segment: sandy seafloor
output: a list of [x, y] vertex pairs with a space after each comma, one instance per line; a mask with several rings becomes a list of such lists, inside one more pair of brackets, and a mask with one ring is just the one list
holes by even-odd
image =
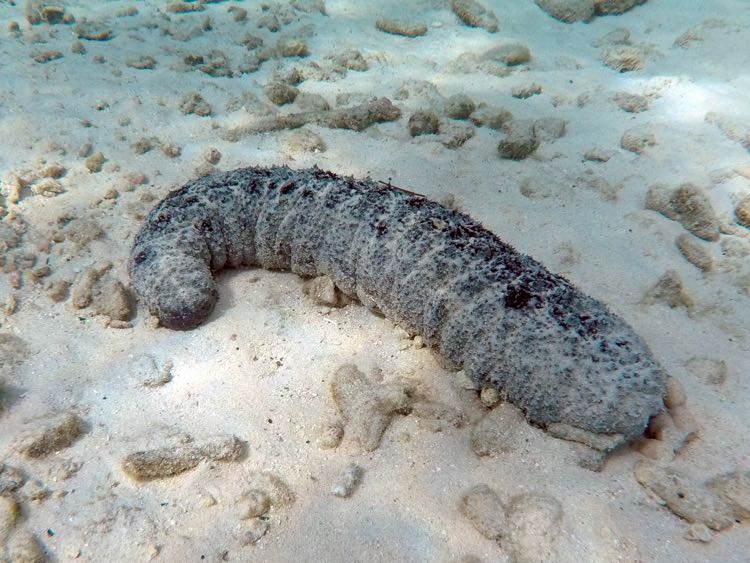
[[[690, 526], [635, 480], [633, 468], [645, 455], [629, 448], [614, 453], [599, 473], [579, 466], [573, 446], [525, 424], [510, 426], [507, 451], [486, 457], [475, 456], [470, 444], [471, 425], [484, 413], [476, 391], [465, 390], [428, 349], [420, 348], [389, 321], [356, 304], [335, 309], [312, 302], [295, 275], [247, 269], [222, 273], [219, 304], [207, 323], [186, 333], [157, 328], [141, 306], [120, 324], [73, 304], [87, 268], [110, 260], [104, 295], [129, 284], [126, 264], [133, 236], [155, 200], [201, 172], [252, 165], [319, 166], [339, 173], [385, 180], [437, 200], [453, 202], [512, 245], [564, 276], [629, 322], [669, 373], [682, 383], [697, 433], [668, 464], [700, 482], [725, 472], [750, 470], [749, 410], [750, 406], [750, 231], [739, 224], [734, 209], [750, 192], [750, 4], [743, 0], [651, 0], [623, 14], [568, 24], [553, 19], [530, 0], [485, 0], [501, 22], [496, 33], [462, 24], [445, 1], [367, 2], [327, 0], [323, 15], [310, 3], [216, 2], [188, 14], [169, 13], [161, 1], [65, 2], [66, 13], [103, 24], [113, 35], [106, 41], [77, 39], [74, 24], [28, 24], [22, 2], [0, 2], [0, 177], [3, 189], [4, 227], [4, 273], [0, 279], [5, 388], [0, 426], [0, 460], [25, 475], [25, 485], [10, 492], [21, 514], [2, 530], [7, 551], [31, 534], [49, 561], [521, 561], [525, 555], [481, 535], [459, 509], [462, 494], [477, 484], [488, 484], [503, 502], [520, 493], [541, 493], [559, 500], [563, 519], [537, 542], [552, 561], [750, 561], [750, 522], [737, 522], [700, 542], [685, 538]], [[337, 449], [320, 448], [320, 427], [337, 415], [328, 386], [334, 370], [352, 362], [374, 381], [410, 380], [428, 397], [464, 414], [463, 427], [412, 416], [396, 416], [376, 450], [367, 453], [346, 434]], [[386, 96], [402, 111], [400, 119], [355, 131], [310, 123], [303, 128], [318, 137], [278, 130], [227, 140], [227, 131], [277, 112], [301, 111], [297, 105], [274, 106], [263, 88], [297, 68], [299, 92], [319, 94], [334, 108]], [[476, 103], [509, 110], [516, 119], [559, 118], [567, 122], [565, 136], [545, 141], [525, 160], [502, 159], [496, 147], [504, 132], [445, 117], [438, 99], [464, 93]], [[705, 272], [686, 260], [674, 242], [686, 228], [643, 205], [650, 186], [676, 187], [691, 182], [711, 201], [721, 232], [712, 243], [697, 240], [714, 266]], [[216, 436], [233, 434], [246, 444], [241, 460], [206, 462], [178, 476], [139, 483], [123, 472], [122, 461], [132, 452]], [[56, 413], [76, 413], [86, 430], [74, 443], [37, 458], [24, 455], [21, 443]], [[240, 500], [259, 471], [273, 474], [293, 492], [294, 502], [275, 503], [260, 521], [242, 520]], [[410, 136], [407, 119], [419, 108], [436, 111], [442, 126], [469, 126], [475, 134], [460, 147], [447, 148], [439, 135]], [[308, 56], [272, 56], [253, 72], [237, 71], [251, 52], [239, 42], [248, 32], [261, 38], [268, 49], [289, 38], [307, 43]], [[602, 64], [605, 51], [618, 28], [643, 56], [643, 68], [623, 73]], [[531, 61], [507, 69], [480, 63], [483, 52], [512, 41], [529, 47]], [[212, 76], [184, 63], [184, 55], [223, 51], [230, 76]], [[643, 298], [668, 270], [684, 285], [681, 304]], [[365, 470], [360, 485], [347, 500], [330, 494], [333, 481], [351, 461]], [[382, 17], [426, 24], [427, 34], [412, 38], [383, 33], [373, 23]], [[172, 364], [171, 381], [159, 386], [142, 385], [144, 354], [158, 367]], [[196, 91], [212, 106], [210, 116], [183, 112], [181, 100]], [[646, 97], [646, 111], [626, 112], [613, 99], [619, 91]], [[345, 70], [329, 56], [359, 50], [368, 70]], [[622, 134], [632, 129], [653, 139], [639, 154], [621, 146]], [[541, 92], [525, 99], [513, 97], [512, 88], [540, 84]], [[90, 172], [85, 160], [98, 151], [106, 158], [100, 172]], [[281, 23], [276, 33], [256, 25], [271, 14]], [[248, 541], [248, 529], [269, 528], [256, 544]], [[63, 56], [43, 63], [32, 57], [55, 50]], [[604, 162], [583, 158], [592, 149], [609, 158]], [[232, 6], [247, 9], [247, 20], [237, 21]], [[153, 56], [142, 69], [125, 62]], [[212, 166], [205, 158], [211, 148], [221, 155]]]

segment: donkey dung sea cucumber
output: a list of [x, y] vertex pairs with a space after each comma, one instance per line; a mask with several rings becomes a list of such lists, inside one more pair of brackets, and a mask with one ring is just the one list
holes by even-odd
[[368, 179], [360, 180], [317, 169], [293, 170], [287, 167], [254, 167], [203, 176], [174, 191], [154, 207], [136, 237], [128, 267], [137, 295], [165, 328], [190, 329], [207, 319], [219, 297], [213, 274], [227, 267], [253, 266], [294, 272], [305, 277], [328, 275], [343, 293], [375, 308], [438, 351], [450, 366], [463, 369], [480, 387], [491, 386], [524, 411], [529, 420], [544, 427], [558, 423], [598, 434], [615, 434], [628, 441], [642, 434], [650, 418], [662, 410], [666, 376], [644, 343], [624, 321], [528, 256], [522, 255], [471, 218], [411, 192]]

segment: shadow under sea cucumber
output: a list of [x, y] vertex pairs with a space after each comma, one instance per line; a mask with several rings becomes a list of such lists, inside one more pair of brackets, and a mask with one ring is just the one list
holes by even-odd
[[226, 267], [255, 266], [294, 272], [305, 277], [328, 275], [342, 292], [379, 311], [413, 334], [419, 334], [454, 368], [462, 368], [479, 386], [493, 386], [523, 411], [531, 422], [544, 426], [560, 423], [598, 434], [615, 434], [628, 441], [642, 434], [650, 418], [662, 410], [666, 376], [644, 343], [624, 321], [528, 256], [520, 254], [470, 217], [418, 195], [373, 180], [344, 177], [318, 169], [293, 170], [287, 167], [254, 167], [203, 176], [174, 191], [154, 207], [136, 236], [128, 268], [138, 297], [166, 328], [190, 329], [208, 318], [219, 296], [213, 274]]

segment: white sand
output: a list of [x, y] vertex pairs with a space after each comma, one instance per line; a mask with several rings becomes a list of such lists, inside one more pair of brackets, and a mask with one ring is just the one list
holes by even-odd
[[[51, 267], [51, 277], [11, 288], [13, 273], [0, 277], [0, 302], [17, 299], [16, 311], [1, 319], [0, 332], [22, 337], [31, 353], [20, 367], [4, 366], [8, 395], [0, 423], [0, 459], [51, 491], [45, 500], [29, 500], [32, 483], [16, 493], [24, 512], [15, 530], [33, 533], [54, 561], [217, 561], [456, 561], [471, 554], [483, 561], [508, 561], [507, 550], [479, 534], [458, 509], [461, 496], [470, 486], [486, 482], [504, 499], [531, 490], [557, 497], [565, 512], [553, 553], [558, 561], [748, 561], [750, 523], [735, 524], [704, 544], [683, 539], [688, 526], [635, 481], [632, 468], [642, 455], [635, 451], [617, 452], [599, 474], [577, 466], [572, 446], [525, 425], [515, 429], [523, 444], [504, 456], [478, 459], [469, 447], [469, 426], [436, 431], [414, 416], [396, 418], [376, 451], [367, 454], [347, 439], [335, 450], [318, 448], [318, 427], [336, 413], [327, 385], [337, 366], [354, 362], [369, 376], [417, 381], [426, 395], [471, 415], [481, 411], [474, 392], [460, 390], [429, 350], [417, 348], [391, 323], [356, 305], [337, 310], [315, 305], [302, 292], [302, 281], [294, 275], [245, 270], [222, 274], [219, 305], [207, 324], [186, 333], [153, 328], [140, 308], [130, 329], [107, 328], [104, 318], [51, 300], [43, 286], [48, 280], [73, 280], [93, 262], [112, 260], [114, 276], [127, 284], [125, 266], [132, 238], [152, 201], [142, 201], [143, 193], [160, 197], [194, 176], [210, 146], [221, 151], [220, 170], [252, 165], [318, 166], [341, 173], [386, 180], [439, 201], [451, 193], [462, 208], [502, 238], [566, 277], [631, 323], [669, 373], [681, 381], [700, 432], [673, 463], [701, 480], [726, 471], [750, 469], [747, 413], [750, 406], [750, 269], [747, 256], [731, 257], [731, 251], [748, 252], [750, 232], [736, 224], [732, 209], [750, 190], [748, 151], [704, 118], [711, 111], [750, 125], [750, 8], [744, 0], [695, 1], [653, 0], [625, 14], [569, 25], [551, 19], [530, 0], [485, 0], [501, 20], [496, 35], [463, 25], [443, 2], [326, 2], [327, 16], [284, 9], [295, 18], [276, 35], [255, 28], [260, 2], [237, 2], [249, 11], [247, 22], [233, 22], [228, 3], [207, 4], [205, 13], [168, 16], [185, 31], [211, 16], [214, 29], [182, 42], [162, 33], [165, 2], [142, 2], [65, 2], [68, 14], [106, 22], [116, 35], [109, 42], [84, 41], [85, 55], [70, 52], [76, 38], [70, 25], [28, 25], [21, 7], [0, 1], [0, 175], [6, 200], [17, 177], [30, 178], [48, 162], [65, 166], [64, 193], [48, 198], [23, 189], [20, 201], [4, 205], [28, 227], [20, 248]], [[250, 91], [264, 101], [263, 87], [274, 74], [296, 67], [310, 74], [298, 89], [320, 94], [333, 106], [338, 95], [387, 96], [404, 111], [401, 119], [359, 132], [307, 126], [326, 142], [326, 152], [304, 153], [284, 142], [288, 132], [254, 135], [233, 143], [222, 139], [223, 128], [250, 120], [249, 112], [224, 110], [229, 99]], [[463, 92], [476, 101], [507, 108], [518, 118], [559, 117], [568, 121], [567, 134], [523, 161], [502, 160], [496, 152], [500, 132], [483, 127], [460, 149], [447, 149], [432, 137], [410, 138], [406, 124], [410, 112], [430, 104], [417, 98], [396, 99], [395, 92], [410, 80], [428, 81], [444, 96]], [[704, 189], [727, 229], [710, 248], [716, 271], [706, 275], [685, 260], [673, 242], [684, 227], [644, 207], [645, 191], [656, 182], [674, 187], [688, 181]], [[247, 442], [247, 457], [238, 462], [208, 463], [176, 477], [138, 484], [122, 472], [121, 462], [129, 452], [177, 443], [186, 432], [196, 439], [230, 433]], [[223, 50], [235, 69], [246, 50], [237, 43], [248, 30], [273, 45], [279, 35], [304, 38], [311, 56], [269, 60], [256, 72], [227, 79], [172, 68], [184, 54]], [[271, 471], [295, 492], [295, 503], [271, 508], [268, 533], [255, 545], [243, 545], [247, 526], [235, 504], [253, 471]], [[21, 457], [14, 445], [35, 419], [59, 411], [79, 413], [88, 432], [70, 447], [38, 460]], [[448, 65], [464, 52], [478, 54], [511, 39], [528, 45], [533, 59], [504, 77], [451, 71]], [[617, 28], [629, 29], [632, 43], [651, 47], [643, 70], [621, 74], [603, 65], [593, 42]], [[695, 310], [639, 304], [644, 294], [667, 270], [676, 270], [696, 304]], [[80, 248], [70, 241], [44, 246], [63, 218], [99, 222], [106, 235]], [[132, 374], [133, 359], [142, 354], [173, 363], [172, 380], [162, 387], [144, 388]], [[369, 63], [369, 71], [323, 76], [310, 65], [330, 68], [327, 54], [357, 48]], [[694, 357], [725, 361], [730, 378], [719, 387], [699, 380], [684, 364]], [[378, 17], [396, 17], [430, 26], [426, 36], [413, 39], [384, 34], [373, 28]], [[330, 495], [331, 484], [352, 460], [365, 469], [362, 484], [348, 500]], [[657, 143], [640, 155], [620, 149], [620, 136], [635, 125], [654, 133]], [[623, 112], [611, 99], [619, 90], [649, 96], [651, 109], [638, 114]], [[197, 90], [214, 108], [214, 116], [184, 115], [178, 107], [183, 94]], [[77, 151], [88, 141], [108, 159], [102, 172], [89, 173]], [[513, 86], [540, 83], [543, 93], [521, 101], [509, 95]], [[614, 201], [585, 186], [589, 176], [618, 187]], [[125, 59], [153, 55], [155, 70], [125, 67]], [[519, 189], [524, 180], [547, 191], [549, 197], [528, 199]], [[130, 145], [142, 137], [156, 138], [154, 150], [138, 156]], [[582, 154], [594, 148], [613, 154], [607, 163], [585, 162]], [[684, 48], [673, 46], [675, 39], [696, 26], [698, 39]], [[30, 54], [60, 50], [63, 58], [40, 65]], [[170, 159], [158, 149], [159, 142], [180, 145], [182, 156]], [[126, 192], [128, 174], [143, 173], [149, 181]], [[140, 14], [117, 19], [113, 13], [132, 4]], [[120, 191], [116, 200], [101, 199], [111, 187]], [[18, 38], [9, 33], [9, 22], [20, 23]]]

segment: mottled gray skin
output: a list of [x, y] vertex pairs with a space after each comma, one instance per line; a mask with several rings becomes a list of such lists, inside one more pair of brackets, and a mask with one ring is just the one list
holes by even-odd
[[169, 195], [153, 209], [136, 237], [128, 269], [138, 296], [165, 327], [189, 330], [208, 318], [218, 298], [214, 273], [226, 267], [254, 266], [295, 272], [306, 277], [326, 275], [345, 293], [378, 310], [412, 333], [419, 333], [452, 367], [461, 368], [480, 385], [495, 385], [507, 399], [524, 410], [529, 420], [543, 426], [558, 422], [596, 433], [619, 434], [627, 441], [642, 434], [650, 417], [662, 410], [666, 377], [646, 346], [624, 321], [534, 260], [519, 253], [469, 217], [409, 192], [370, 180], [358, 180], [315, 169], [295, 171], [285, 167], [243, 169], [201, 177]]

